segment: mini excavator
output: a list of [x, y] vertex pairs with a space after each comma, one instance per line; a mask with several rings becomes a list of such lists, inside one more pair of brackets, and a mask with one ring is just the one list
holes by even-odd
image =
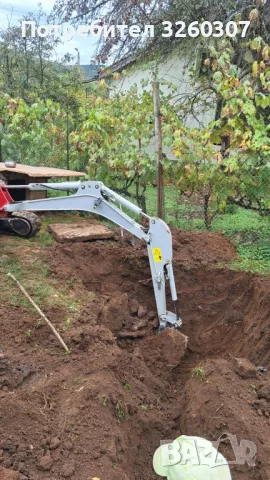
[[[172, 238], [170, 229], [164, 221], [158, 218], [148, 216], [140, 208], [109, 188], [99, 181], [78, 181], [76, 182], [46, 183], [33, 183], [26, 185], [4, 185], [0, 183], [0, 233], [29, 238], [37, 233], [41, 225], [40, 218], [32, 212], [57, 211], [82, 211], [97, 214], [118, 225], [146, 243], [160, 325], [160, 329], [171, 327], [179, 328], [182, 323], [177, 310], [177, 296], [172, 263]], [[14, 202], [10, 193], [10, 189], [23, 188], [31, 190], [46, 190], [71, 191], [71, 195], [60, 197]], [[175, 312], [167, 311], [166, 302], [166, 281], [169, 281], [171, 296], [174, 306]], [[138, 223], [123, 211], [122, 207], [143, 218], [147, 227]]]

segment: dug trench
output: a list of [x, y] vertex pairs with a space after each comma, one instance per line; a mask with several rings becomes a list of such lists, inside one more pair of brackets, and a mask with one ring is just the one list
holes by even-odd
[[[254, 442], [258, 449], [255, 466], [233, 464], [231, 468], [233, 480], [268, 480], [270, 476], [270, 377], [267, 371], [270, 358], [270, 331], [269, 278], [230, 270], [226, 265], [236, 254], [233, 246], [223, 236], [212, 233], [187, 233], [174, 231], [174, 269], [183, 326], [181, 333], [170, 329], [160, 334], [156, 333], [157, 321], [146, 247], [128, 236], [114, 241], [55, 245], [43, 250], [43, 260], [50, 266], [50, 275], [61, 284], [69, 283], [72, 297], [92, 294], [85, 309], [71, 326], [61, 333], [71, 350], [71, 355], [65, 355], [50, 334], [46, 325], [41, 325], [29, 339], [24, 333], [28, 326], [36, 323], [35, 313], [21, 306], [10, 308], [1, 298], [0, 419], [0, 478], [4, 480], [59, 480], [66, 477], [75, 480], [154, 480], [158, 478], [152, 467], [153, 455], [161, 440], [174, 439], [182, 434], [200, 436], [215, 442], [226, 432]], [[51, 308], [45, 311], [60, 331], [63, 324], [64, 309]], [[220, 445], [229, 460], [235, 460], [227, 440]], [[183, 334], [188, 337], [187, 350]]]

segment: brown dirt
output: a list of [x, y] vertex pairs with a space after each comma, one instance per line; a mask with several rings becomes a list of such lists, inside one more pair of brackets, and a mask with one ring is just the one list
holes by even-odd
[[[0, 466], [20, 472], [20, 480], [59, 480], [66, 477], [75, 480], [90, 480], [95, 477], [101, 480], [154, 480], [158, 478], [152, 470], [152, 456], [162, 439], [173, 439], [182, 434], [202, 436], [214, 442], [225, 432], [255, 442], [258, 448], [257, 467], [239, 466], [232, 467], [233, 480], [267, 480], [270, 476], [270, 450], [268, 434], [270, 423], [270, 377], [268, 373], [260, 373], [253, 365], [268, 367], [270, 359], [270, 332], [269, 279], [216, 266], [230, 261], [235, 254], [234, 247], [219, 234], [174, 232], [174, 267], [183, 326], [182, 332], [189, 337], [188, 349], [184, 357], [180, 337], [174, 334], [156, 335], [154, 328], [157, 324], [147, 253], [143, 245], [127, 236], [118, 241], [54, 245], [40, 253], [50, 266], [50, 274], [60, 285], [69, 281], [72, 297], [92, 291], [92, 299], [74, 324], [61, 334], [72, 350], [71, 355], [65, 355], [44, 324], [29, 337], [23, 333], [37, 321], [35, 313], [24, 307], [10, 308], [2, 297], [0, 303], [1, 348], [0, 357]], [[46, 313], [60, 330], [65, 320], [65, 309], [48, 308]], [[198, 365], [204, 377], [196, 374]]]

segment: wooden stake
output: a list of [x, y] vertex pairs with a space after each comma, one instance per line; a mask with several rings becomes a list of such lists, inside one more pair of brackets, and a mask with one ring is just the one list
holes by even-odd
[[163, 157], [162, 146], [162, 128], [161, 124], [160, 103], [159, 82], [156, 81], [152, 82], [153, 94], [154, 111], [155, 123], [155, 137], [157, 157], [157, 180], [158, 202], [158, 217], [164, 220], [164, 199], [163, 176], [163, 169], [161, 161]]
[[33, 306], [39, 314], [45, 321], [48, 325], [56, 337], [67, 353], [71, 353], [70, 352], [67, 346], [63, 340], [60, 335], [52, 324], [41, 310], [33, 300], [20, 283], [10, 272], [6, 275], [11, 278], [18, 286], [22, 292]]

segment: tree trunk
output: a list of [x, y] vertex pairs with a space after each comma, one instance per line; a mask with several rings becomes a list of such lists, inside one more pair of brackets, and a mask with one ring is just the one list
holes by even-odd
[[147, 213], [146, 200], [145, 194], [146, 188], [144, 185], [141, 195], [139, 190], [140, 184], [139, 182], [136, 182], [136, 200], [139, 207], [142, 208], [143, 212], [146, 213]]
[[211, 228], [211, 217], [209, 214], [209, 205], [210, 195], [208, 194], [204, 194], [204, 221], [205, 225], [208, 230]]
[[42, 54], [41, 43], [42, 40], [39, 36], [38, 43], [38, 52], [40, 68], [40, 85], [42, 88], [44, 80], [43, 62]]
[[13, 81], [11, 72], [10, 68], [10, 64], [9, 57], [10, 56], [6, 55], [6, 66], [7, 84], [8, 88], [10, 93], [12, 93]]

